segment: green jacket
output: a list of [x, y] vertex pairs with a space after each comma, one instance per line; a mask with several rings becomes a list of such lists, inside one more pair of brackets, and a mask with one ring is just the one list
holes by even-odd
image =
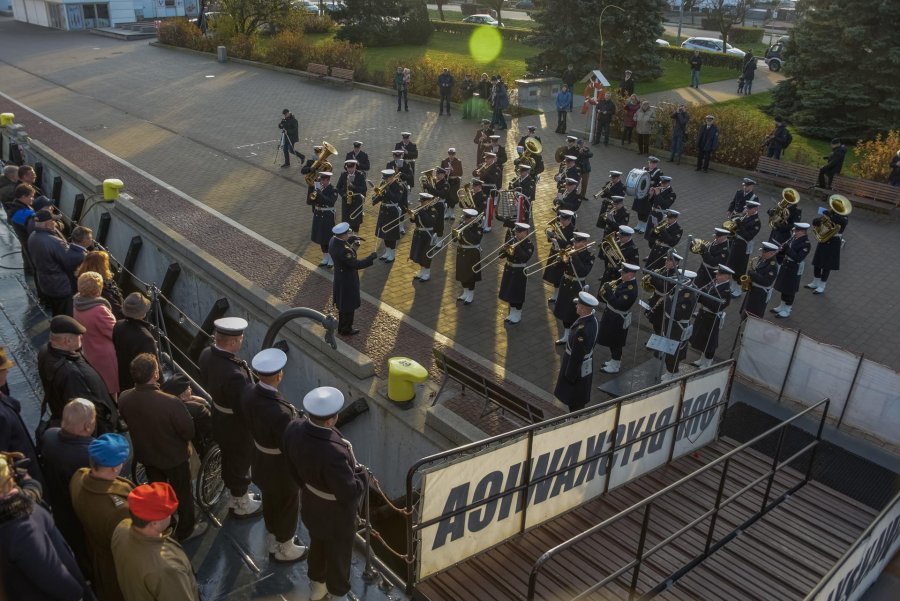
[[169, 537], [150, 538], [132, 529], [132, 522], [130, 518], [122, 521], [117, 527], [112, 537], [112, 551], [115, 558], [116, 571], [123, 594], [126, 601], [200, 601], [199, 590], [190, 561], [179, 544]]

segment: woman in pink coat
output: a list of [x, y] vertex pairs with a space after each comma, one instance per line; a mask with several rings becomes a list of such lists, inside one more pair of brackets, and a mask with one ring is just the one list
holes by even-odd
[[102, 295], [103, 287], [103, 279], [100, 273], [89, 271], [81, 274], [77, 281], [78, 293], [74, 296], [73, 309], [73, 317], [87, 329], [83, 336], [82, 353], [86, 360], [101, 375], [111, 395], [115, 397], [119, 392], [118, 369], [116, 354], [112, 338], [113, 328], [116, 322], [109, 303]]
[[635, 128], [636, 124], [635, 114], [641, 106], [641, 103], [633, 93], [623, 107], [622, 119], [623, 127], [621, 145], [632, 142], [632, 134]]

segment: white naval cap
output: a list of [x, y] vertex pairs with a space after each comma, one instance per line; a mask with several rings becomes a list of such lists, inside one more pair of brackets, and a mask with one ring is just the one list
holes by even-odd
[[797, 222], [793, 224], [793, 229], [802, 230], [806, 230], [810, 228], [810, 224], [809, 223], [801, 222]]
[[534, 125], [528, 125], [527, 128], [529, 130], [536, 130], [536, 126]]
[[670, 182], [672, 181], [672, 177], [670, 176], [665, 176], [665, 175], [660, 177], [660, 181], [663, 182]]
[[531, 170], [531, 166], [529, 164], [525, 163], [521, 163], [517, 166], [517, 170]]
[[558, 211], [560, 219], [561, 218], [570, 218], [574, 217], [574, 212], [568, 209], [563, 209]]
[[470, 208], [468, 208], [463, 210], [463, 215], [470, 217], [474, 217], [473, 218], [478, 216], [478, 212], [474, 209]]
[[394, 175], [395, 174], [395, 170], [391, 169], [383, 169], [382, 171], [381, 169], [381, 174], [386, 177], [389, 177]]
[[672, 209], [668, 209], [664, 211], [667, 217], [673, 217], [678, 218], [676, 217], [680, 216], [680, 212], [676, 210]]
[[762, 244], [762, 249], [761, 249], [763, 252], [768, 251], [777, 251], [779, 250], [779, 246], [771, 242], [767, 241], [763, 241]]
[[498, 140], [500, 139], [500, 135], [490, 135], [489, 138], [493, 140]]
[[621, 270], [628, 272], [639, 272], [641, 268], [637, 265], [632, 264], [623, 262], [621, 266]]
[[696, 272], [689, 270], [684, 270], [683, 272], [679, 272], [684, 278], [692, 280], [696, 278], [698, 274]]
[[742, 184], [745, 185], [755, 185], [756, 181], [751, 178], [747, 177], [746, 177], [742, 179]]
[[329, 171], [323, 171], [318, 173], [319, 178], [320, 177], [331, 178], [333, 174]]
[[434, 198], [435, 197], [431, 194], [426, 192], [420, 192], [419, 195], [419, 199], [422, 200], [429, 200]]
[[409, 137], [411, 136], [411, 132], [401, 132], [401, 137]]
[[448, 154], [454, 154], [456, 153], [456, 149], [453, 147], [451, 147], [447, 149]]
[[248, 326], [248, 322], [244, 319], [239, 317], [224, 317], [214, 321], [214, 327], [216, 332], [224, 335], [237, 336], [242, 335]]
[[579, 139], [575, 136], [573, 136], [569, 135], [568, 137], [567, 135], [567, 141], [576, 141]]
[[611, 200], [614, 204], [619, 204], [624, 203], [625, 198], [622, 196], [613, 196], [612, 195]]
[[577, 161], [577, 159], [575, 156], [571, 155], [565, 155], [564, 157], [566, 161]]
[[497, 156], [497, 154], [493, 152], [487, 152], [483, 155], [487, 157], [492, 157], [496, 158]]
[[333, 416], [339, 412], [343, 406], [344, 402], [344, 397], [340, 390], [336, 388], [327, 386], [322, 386], [312, 390], [303, 397], [303, 408], [308, 415], [321, 418]]
[[349, 223], [345, 222], [341, 222], [336, 225], [332, 228], [332, 233], [336, 235], [341, 235], [349, 231], [350, 227]]
[[590, 234], [583, 232], [574, 232], [573, 234], [573, 238], [575, 239], [582, 240], [586, 240], [590, 238]]
[[632, 227], [625, 225], [620, 225], [618, 229], [620, 233], [626, 235], [630, 236], [634, 235], [635, 231]]
[[568, 186], [578, 185], [578, 180], [573, 178], [565, 178], [565, 184]]
[[399, 156], [404, 154], [405, 151], [401, 149], [397, 149], [392, 151], [392, 154], [395, 155]]
[[354, 141], [353, 144], [354, 147], [360, 147], [364, 144], [360, 141]]
[[648, 162], [659, 162], [659, 158], [655, 156], [651, 155], [652, 156], [648, 156]]
[[515, 225], [515, 229], [518, 231], [527, 231], [531, 229], [531, 227], [529, 224], [520, 222], [516, 222]]
[[267, 348], [259, 352], [252, 358], [251, 365], [254, 371], [260, 375], [271, 375], [276, 374], [283, 370], [287, 362], [287, 355], [281, 350], [277, 348]]
[[358, 161], [354, 159], [347, 159], [349, 160], [345, 160], [344, 164], [347, 165], [357, 165], [358, 163]]
[[749, 207], [756, 207], [760, 206], [760, 203], [758, 201], [748, 200], [745, 204]]
[[713, 229], [715, 230], [714, 231], [717, 236], [728, 235], [731, 233], [729, 230], [723, 228], [717, 227]]
[[734, 270], [727, 266], [723, 264], [719, 264], [716, 269], [716, 272], [720, 274], [735, 274]]
[[573, 299], [574, 302], [580, 303], [590, 307], [595, 307], [599, 306], [599, 302], [597, 298], [591, 294], [584, 291], [580, 291], [577, 298]]
[[614, 177], [619, 177], [622, 175], [622, 171], [612, 170], [608, 172], [610, 173], [609, 174]]

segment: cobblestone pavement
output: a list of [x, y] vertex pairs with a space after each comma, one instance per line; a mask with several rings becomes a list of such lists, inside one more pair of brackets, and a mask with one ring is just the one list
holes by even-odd
[[[460, 121], [458, 115], [439, 117], [432, 103], [410, 102], [410, 112], [396, 112], [393, 98], [378, 93], [312, 83], [292, 75], [238, 64], [219, 64], [211, 57], [0, 21], [0, 81], [4, 92], [287, 249], [317, 264], [321, 257], [318, 246], [308, 243], [310, 220], [300, 168], [279, 169], [274, 157], [281, 108], [290, 107], [300, 119], [303, 151], [325, 138], [344, 153], [354, 139], [362, 139], [375, 167], [386, 163], [401, 130], [411, 130], [420, 148], [419, 172], [441, 160], [448, 146], [457, 147], [467, 172], [474, 168], [474, 123]], [[476, 290], [476, 302], [468, 307], [457, 306], [452, 254], [446, 252], [436, 261], [431, 282], [412, 285], [417, 267], [405, 261], [409, 244], [405, 238], [398, 250], [399, 260], [389, 267], [378, 262], [362, 276], [364, 291], [545, 390], [552, 390], [560, 359], [552, 343], [561, 329], [545, 302], [548, 293], [536, 278], [530, 284], [522, 324], [504, 327], [505, 308], [496, 301], [498, 273], [490, 268]], [[815, 297], [805, 289], [799, 293], [794, 314], [784, 324], [898, 369], [900, 357], [892, 345], [900, 333], [900, 320], [896, 319], [898, 270], [888, 258], [900, 247], [896, 221], [858, 209], [852, 216], [842, 270], [833, 275], [827, 295]], [[679, 196], [677, 203], [686, 231], [707, 239], [740, 181], [736, 174], [696, 174], [690, 165], [663, 164]], [[628, 170], [645, 162], [630, 148], [596, 146], [589, 195], [600, 189], [607, 169]], [[367, 353], [402, 347], [395, 330], [378, 323], [362, 346]], [[545, 223], [550, 217], [551, 181], [545, 177], [539, 187], [535, 223]], [[645, 333], [629, 336], [625, 367], [646, 361]], [[537, 116], [511, 123], [506, 142], [510, 153], [526, 124], [546, 125]], [[579, 216], [582, 228], [594, 235], [599, 202], [589, 201]], [[736, 309], [731, 308], [719, 355], [727, 356], [736, 331]], [[366, 217], [362, 255], [374, 248], [373, 219]], [[542, 135], [548, 158], [562, 139], [544, 128]], [[759, 190], [766, 209], [780, 197], [780, 190]], [[500, 228], [485, 236], [485, 251], [501, 243]], [[804, 215], [811, 219], [817, 205], [804, 196]], [[306, 281], [299, 265], [296, 272], [283, 276], [294, 283]], [[548, 249], [542, 238], [537, 256], [546, 257]], [[359, 319], [364, 324], [372, 313], [365, 306]], [[9, 103], [0, 98], [0, 109], [8, 111]], [[599, 263], [589, 281], [597, 282]], [[596, 354], [606, 361], [605, 348]], [[692, 254], [689, 268], [699, 262]], [[637, 325], [646, 321], [636, 313]]]

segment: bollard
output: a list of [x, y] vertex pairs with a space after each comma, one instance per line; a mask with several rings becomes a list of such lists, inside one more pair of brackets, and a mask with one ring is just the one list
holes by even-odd
[[124, 183], [119, 179], [105, 179], [102, 185], [104, 201], [113, 201], [118, 200], [120, 190], [124, 189]]
[[390, 400], [406, 409], [412, 407], [416, 394], [415, 384], [428, 380], [428, 372], [421, 364], [407, 357], [393, 357], [388, 360], [389, 371], [387, 396]]
[[4, 112], [6, 113], [0, 113], [0, 127], [5, 128], [13, 124], [14, 120], [14, 113]]
[[225, 46], [217, 46], [217, 58], [218, 62], [222, 63], [227, 62], [227, 51]]

